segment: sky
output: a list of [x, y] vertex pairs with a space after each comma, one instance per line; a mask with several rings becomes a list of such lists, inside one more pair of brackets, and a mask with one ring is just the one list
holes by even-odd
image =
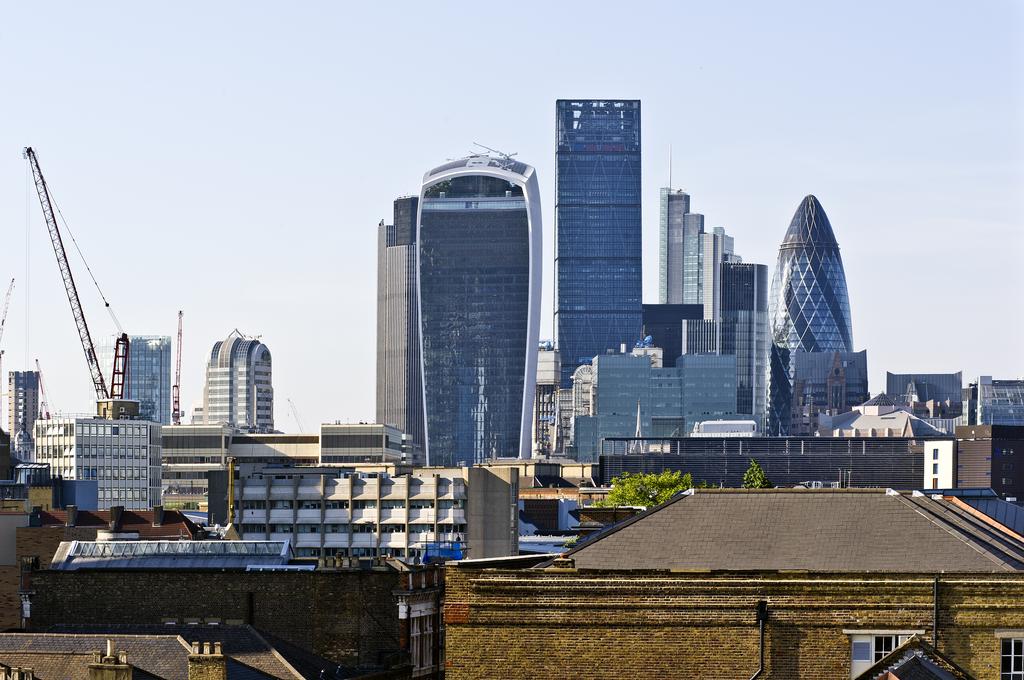
[[[511, 153], [537, 169], [545, 217], [543, 337], [552, 337], [555, 100], [559, 98], [637, 98], [642, 100], [644, 300], [658, 301], [658, 191], [668, 183], [670, 149], [674, 187], [686, 190], [709, 227], [725, 226], [744, 261], [774, 265], [779, 243], [803, 196], [819, 197], [839, 240], [849, 288], [856, 350], [867, 349], [872, 393], [885, 390], [885, 372], [964, 372], [965, 378], [1024, 376], [1024, 5], [1014, 1], [782, 2], [496, 3], [66, 2], [0, 3], [0, 282], [17, 279], [3, 341], [4, 371], [42, 364], [52, 410], [91, 412], [92, 386], [37, 200], [30, 186], [21, 147], [33, 145], [60, 209], [126, 332], [174, 336], [179, 308], [184, 314], [181, 400], [187, 412], [201, 400], [204, 369], [212, 344], [237, 328], [266, 342], [273, 355], [276, 427], [286, 432], [300, 429], [286, 401], [291, 398], [307, 431], [320, 422], [373, 421], [375, 405], [376, 224], [391, 219], [393, 198], [417, 192], [425, 170], [473, 151], [474, 141]], [[71, 260], [94, 337], [116, 330], [76, 253]]]

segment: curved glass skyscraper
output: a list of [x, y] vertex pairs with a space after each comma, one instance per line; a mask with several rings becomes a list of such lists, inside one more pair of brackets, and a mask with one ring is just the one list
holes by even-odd
[[461, 465], [478, 463], [493, 457], [529, 457], [536, 370], [541, 284], [541, 216], [535, 169], [513, 159], [473, 156], [441, 166], [425, 174], [419, 203], [418, 244], [419, 309], [427, 460], [430, 465]]
[[846, 280], [838, 245], [826, 213], [816, 197], [811, 194], [803, 199], [794, 216], [781, 245], [769, 299], [769, 316], [773, 341], [769, 369], [768, 434], [788, 435], [792, 403], [793, 377], [792, 352], [853, 352], [852, 329]]

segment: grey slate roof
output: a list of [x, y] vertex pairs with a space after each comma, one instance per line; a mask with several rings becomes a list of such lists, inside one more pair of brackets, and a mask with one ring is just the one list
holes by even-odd
[[188, 657], [191, 642], [220, 642], [227, 657], [228, 680], [296, 680], [305, 677], [288, 658], [297, 654], [304, 668], [320, 667], [328, 670], [327, 677], [333, 679], [336, 665], [313, 654], [276, 640], [271, 642], [250, 626], [155, 625], [87, 626], [56, 626], [46, 633], [0, 633], [0, 663], [10, 666], [20, 666], [32, 668], [36, 677], [46, 680], [87, 680], [87, 665], [92, 661], [91, 652], [105, 648], [106, 640], [113, 639], [115, 648], [127, 652], [128, 663], [136, 669], [133, 676], [136, 680], [186, 680], [188, 676]]
[[565, 556], [574, 558], [576, 568], [602, 570], [767, 570], [926, 572], [972, 572], [987, 573], [1024, 570], [1024, 542], [943, 499], [872, 489], [817, 490], [805, 489], [758, 490], [716, 489], [691, 491], [624, 522], [569, 551]]

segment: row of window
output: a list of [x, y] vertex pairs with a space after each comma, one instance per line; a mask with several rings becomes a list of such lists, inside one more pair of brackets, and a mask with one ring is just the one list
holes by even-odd
[[[321, 503], [320, 499], [305, 500], [282, 500], [278, 499], [269, 501], [269, 508], [273, 510], [321, 510]], [[379, 505], [380, 509], [434, 509], [434, 502], [430, 500], [411, 500], [407, 502], [403, 500], [382, 500]], [[437, 507], [442, 510], [459, 509], [465, 509], [465, 501], [461, 499], [439, 499]], [[242, 510], [263, 510], [268, 508], [268, 500], [242, 500]], [[349, 500], [328, 500], [323, 501], [323, 509], [329, 510], [336, 509], [349, 509]], [[374, 500], [364, 500], [356, 499], [351, 502], [352, 509], [378, 509], [378, 502]]]
[[[302, 534], [346, 534], [405, 533], [407, 528], [405, 524], [381, 524], [371, 523], [349, 524], [272, 524], [268, 525], [251, 523], [241, 524], [242, 535], [253, 534], [264, 534], [269, 526], [270, 533], [291, 534], [295, 533]], [[433, 533], [436, 525], [430, 524], [408, 524], [408, 533]], [[452, 525], [442, 525], [442, 533], [448, 534], [453, 532], [459, 534], [466, 533], [466, 524], [454, 524]]]

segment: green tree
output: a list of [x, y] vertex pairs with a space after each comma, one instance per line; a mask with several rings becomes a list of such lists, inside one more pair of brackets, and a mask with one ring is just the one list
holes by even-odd
[[678, 471], [664, 471], [656, 474], [640, 473], [634, 474], [626, 473], [612, 479], [612, 488], [606, 498], [595, 504], [601, 506], [633, 506], [648, 507], [664, 503], [680, 492], [688, 490], [694, 486], [692, 476], [688, 473], [684, 474]]
[[761, 489], [774, 488], [763, 469], [756, 460], [750, 458], [750, 464], [743, 477], [742, 488], [753, 489]]

